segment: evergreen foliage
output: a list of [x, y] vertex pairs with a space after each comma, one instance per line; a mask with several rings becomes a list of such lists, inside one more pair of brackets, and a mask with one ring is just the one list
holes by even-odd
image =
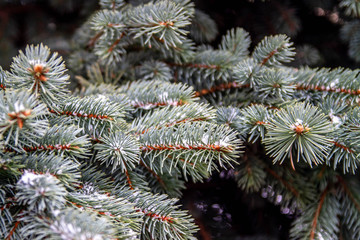
[[[360, 184], [357, 174], [360, 152], [359, 70], [300, 67], [296, 68], [289, 66], [295, 55], [295, 49], [289, 37], [283, 34], [267, 36], [250, 51], [250, 36], [244, 29], [236, 28], [227, 32], [216, 50], [206, 44], [216, 36], [215, 24], [207, 14], [195, 9], [192, 1], [168, 0], [140, 1], [100, 0], [100, 8], [78, 31], [69, 66], [77, 76], [79, 87], [71, 92], [67, 87], [70, 82], [63, 59], [43, 45], [30, 45], [13, 60], [10, 71], [0, 70], [0, 126], [1, 142], [0, 169], [0, 237], [6, 239], [194, 239], [198, 229], [192, 216], [176, 204], [187, 181], [202, 181], [210, 176], [213, 171], [234, 168], [235, 180], [240, 188], [247, 193], [262, 192], [270, 202], [292, 210], [287, 213], [293, 220], [289, 235], [290, 239], [360, 239]], [[352, 15], [359, 9], [356, 1], [342, 1], [339, 5], [347, 9], [345, 13]], [[79, 62], [86, 63], [83, 67], [75, 66]], [[346, 38], [352, 39], [349, 28]]]

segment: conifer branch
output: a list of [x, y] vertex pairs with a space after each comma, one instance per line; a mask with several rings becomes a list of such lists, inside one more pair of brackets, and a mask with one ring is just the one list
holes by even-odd
[[24, 54], [21, 50], [18, 56], [14, 58], [14, 60], [11, 66], [11, 71], [8, 75], [8, 83], [13, 88], [18, 89], [22, 88], [30, 90], [34, 95], [38, 97], [51, 108], [56, 108], [61, 102], [65, 100], [68, 91], [66, 87], [68, 83], [69, 76], [65, 74], [66, 70], [64, 63], [61, 57], [58, 57], [58, 53], [54, 53], [50, 56], [50, 50], [41, 44], [35, 46], [31, 45], [26, 48]]
[[328, 194], [328, 190], [329, 186], [327, 186], [321, 194], [320, 197], [320, 201], [319, 199], [318, 205], [315, 212], [311, 226], [310, 237], [311, 240], [314, 240], [315, 238], [315, 233], [317, 226], [318, 219], [326, 196]]
[[269, 168], [265, 168], [265, 170], [275, 178], [281, 182], [288, 190], [290, 190], [295, 197], [298, 197], [299, 195], [298, 191], [293, 187], [285, 180], [280, 177], [276, 172]]

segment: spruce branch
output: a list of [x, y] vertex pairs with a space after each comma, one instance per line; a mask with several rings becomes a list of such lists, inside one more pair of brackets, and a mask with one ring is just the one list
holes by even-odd
[[170, 107], [170, 106], [150, 112], [139, 118], [134, 119], [131, 129], [137, 134], [142, 134], [147, 132], [151, 129], [158, 129], [175, 126], [184, 123], [188, 122], [207, 121], [213, 119], [215, 116], [215, 110], [207, 104], [197, 103], [191, 103], [180, 106], [174, 107]]
[[298, 209], [302, 209], [315, 201], [316, 201], [318, 189], [312, 183], [310, 177], [306, 174], [307, 168], [299, 168], [295, 171], [291, 171], [290, 167], [276, 166], [265, 166], [265, 170], [267, 174], [266, 182], [271, 184], [266, 188], [267, 199], [276, 204], [281, 206], [286, 212], [291, 214], [295, 213]]
[[238, 61], [242, 60], [248, 56], [249, 54], [249, 50], [248, 50], [250, 46], [251, 40], [248, 32], [241, 28], [234, 28], [230, 30], [222, 37], [221, 45], [220, 43], [219, 48], [219, 49], [228, 51], [237, 57], [238, 57]]
[[59, 116], [56, 120], [60, 125], [64, 121], [68, 121], [81, 128], [83, 133], [87, 133], [93, 138], [99, 138], [105, 131], [109, 131], [111, 129], [121, 128], [121, 124], [123, 124], [123, 119], [125, 115], [123, 109], [122, 105], [112, 102], [106, 97], [100, 94], [97, 98], [90, 97], [78, 98], [74, 97], [69, 99], [68, 100], [61, 109], [61, 111], [57, 112], [53, 110], [49, 110], [52, 114]]
[[140, 234], [141, 225], [143, 214], [135, 209], [134, 204], [122, 198], [117, 198], [106, 194], [93, 191], [87, 192], [85, 188], [82, 192], [77, 192], [69, 194], [68, 200], [70, 204], [76, 207], [84, 208], [90, 212], [96, 213], [100, 217], [106, 217], [113, 225], [117, 227], [117, 232], [118, 236], [122, 236], [118, 239], [127, 239], [133, 237]]
[[51, 108], [57, 108], [60, 103], [65, 100], [68, 93], [67, 87], [69, 76], [65, 74], [66, 70], [65, 65], [61, 57], [60, 58], [56, 52], [51, 55], [49, 48], [41, 44], [36, 46], [32, 45], [26, 47], [25, 52], [19, 51], [19, 55], [15, 57], [11, 66], [11, 71], [8, 75], [7, 84], [13, 88], [17, 89], [24, 88], [30, 90], [34, 95], [38, 97], [47, 105]]
[[119, 83], [121, 78], [123, 74], [120, 70], [120, 72], [116, 71], [110, 67], [106, 66], [104, 67], [97, 63], [94, 63], [87, 69], [86, 74], [86, 78], [82, 76], [76, 76], [77, 80], [79, 80], [81, 85], [87, 90], [86, 88], [90, 86], [91, 85], [98, 85], [105, 84], [114, 86], [114, 90], [115, 89], [117, 88], [116, 84]]
[[358, 239], [360, 236], [360, 222], [358, 221], [360, 213], [360, 203], [359, 188], [359, 184], [353, 179], [349, 179], [339, 176], [338, 175], [338, 179], [340, 184], [340, 189], [338, 195], [341, 205], [341, 211], [342, 223], [351, 235], [351, 239]]
[[197, 52], [191, 64], [184, 65], [186, 67], [190, 67], [192, 68], [203, 76], [203, 78], [208, 78], [212, 81], [221, 79], [224, 81], [228, 80], [232, 75], [230, 70], [238, 61], [238, 56], [234, 55], [231, 52], [222, 50], [204, 50], [206, 51]]
[[272, 116], [271, 112], [268, 109], [262, 105], [254, 105], [241, 109], [240, 113], [242, 116], [242, 120], [241, 124], [237, 125], [237, 130], [245, 135], [248, 135], [248, 141], [253, 143], [257, 141], [259, 139], [264, 140], [265, 139], [266, 127], [270, 120]]
[[8, 202], [6, 199], [6, 193], [1, 187], [0, 189], [0, 232], [0, 236], [4, 238], [5, 238], [5, 233], [8, 233], [10, 230], [8, 228], [11, 223], [14, 222], [13, 216], [12, 215], [10, 211], [10, 207], [13, 205], [16, 205], [12, 202]]
[[187, 33], [187, 31], [183, 28], [190, 24], [190, 17], [186, 8], [172, 1], [166, 0], [165, 0], [154, 3], [151, 2], [142, 6], [139, 6], [133, 9], [129, 13], [129, 26], [131, 26], [130, 30], [136, 39], [142, 36], [146, 37], [142, 44], [151, 46], [152, 42], [157, 38], [163, 43], [166, 48], [176, 47], [181, 44]]
[[339, 7], [344, 8], [345, 8], [345, 14], [349, 16], [358, 17], [360, 17], [360, 3], [355, 0], [343, 0], [339, 3]]
[[334, 136], [333, 146], [328, 158], [327, 162], [328, 164], [332, 163], [335, 170], [342, 162], [342, 169], [344, 173], [352, 172], [354, 175], [359, 163], [359, 151], [360, 153], [359, 144], [359, 139], [358, 134], [360, 129], [359, 114], [359, 110], [357, 107], [351, 111], [352, 110], [348, 110], [346, 115], [343, 118], [337, 117], [342, 115], [342, 109], [346, 109], [346, 105], [342, 108], [335, 109], [335, 111], [330, 113], [330, 117], [332, 117], [336, 130]]
[[236, 133], [225, 126], [218, 126], [204, 122], [198, 122], [196, 123], [186, 123], [181, 125], [176, 128], [172, 127], [160, 129], [152, 129], [146, 133], [142, 134], [140, 138], [141, 149], [147, 157], [154, 161], [158, 159], [163, 162], [169, 157], [173, 160], [171, 166], [176, 167], [182, 158], [186, 162], [192, 162], [195, 166], [197, 162], [202, 163], [207, 163], [209, 172], [212, 169], [214, 160], [218, 162], [219, 166], [225, 167], [225, 164], [231, 166], [231, 162], [234, 162], [239, 153], [240, 142], [236, 137]]
[[[185, 188], [185, 183], [181, 175], [180, 170], [176, 169], [172, 169], [162, 170], [157, 173], [151, 169], [148, 165], [143, 162], [146, 162], [141, 160], [140, 165], [144, 167], [143, 173], [145, 176], [150, 188], [153, 193], [161, 194], [165, 194], [172, 198], [173, 197], [181, 197], [182, 193], [181, 191]], [[153, 163], [151, 168], [154, 168]]]
[[156, 40], [158, 41], [154, 41], [153, 47], [158, 50], [159, 50], [162, 55], [163, 59], [173, 59], [174, 64], [184, 64], [190, 61], [194, 58], [195, 52], [195, 44], [192, 40], [185, 38], [182, 42], [182, 43], [175, 47], [171, 47], [170, 49], [167, 49], [163, 46], [162, 41]]
[[0, 132], [4, 139], [6, 147], [11, 148], [19, 152], [23, 151], [22, 147], [28, 147], [32, 144], [38, 144], [41, 137], [43, 137], [49, 125], [48, 120], [44, 117], [49, 114], [45, 105], [37, 100], [35, 96], [30, 94], [30, 92], [18, 90], [19, 91], [12, 91], [0, 92]]
[[123, 0], [100, 0], [99, 3], [101, 8], [104, 9], [115, 10], [119, 10], [127, 3]]
[[260, 190], [261, 188], [265, 186], [266, 182], [266, 178], [267, 174], [266, 173], [264, 164], [260, 159], [255, 156], [244, 156], [241, 161], [239, 161], [240, 165], [235, 169], [235, 179], [239, 187], [246, 192], [256, 192]]
[[165, 81], [169, 81], [171, 80], [173, 76], [172, 75], [171, 70], [165, 63], [158, 61], [150, 60], [152, 61], [147, 61], [142, 64], [139, 68], [139, 72], [140, 78], [144, 80]]
[[189, 31], [191, 36], [195, 41], [199, 43], [210, 42], [215, 39], [215, 38], [218, 33], [217, 25], [216, 24], [214, 20], [208, 15], [204, 12], [198, 9], [195, 9], [195, 13], [192, 19], [192, 23], [189, 28]]
[[[238, 130], [240, 125], [242, 124], [242, 114], [241, 114], [239, 109], [238, 108], [230, 107], [218, 107], [216, 113], [216, 117], [213, 121], [219, 124], [223, 124], [227, 125], [232, 128]], [[238, 133], [242, 134], [241, 132]]]
[[223, 91], [230, 89], [246, 89], [250, 87], [250, 85], [248, 84], [239, 84], [235, 82], [230, 82], [226, 83], [222, 83], [218, 85], [215, 85], [209, 88], [202, 88], [195, 92], [195, 96], [199, 97], [211, 94], [215, 94], [216, 92]]
[[123, 56], [126, 52], [125, 48], [128, 44], [128, 41], [125, 40], [126, 33], [122, 32], [123, 33], [115, 32], [112, 40], [109, 41], [108, 36], [104, 35], [101, 36], [96, 43], [94, 49], [94, 53], [100, 57], [101, 57], [101, 62], [104, 64], [111, 66], [114, 68], [116, 63], [122, 62], [121, 61]]
[[285, 35], [274, 35], [276, 36], [265, 37], [256, 47], [252, 55], [253, 58], [262, 66], [280, 66], [284, 63], [290, 62], [293, 58], [295, 54], [295, 50], [292, 45], [289, 38]]
[[[142, 166], [146, 166], [146, 168], [152, 175], [156, 177], [155, 174], [159, 176], [159, 177], [165, 173], [176, 176], [177, 178], [180, 173], [186, 182], [190, 177], [193, 182], [202, 181], [210, 176], [213, 170], [218, 170], [218, 167], [215, 162], [212, 163], [209, 171], [208, 167], [208, 163], [204, 162], [199, 162], [195, 163], [191, 161], [186, 161], [185, 158], [179, 158], [176, 166], [174, 166], [173, 161], [173, 156], [169, 155], [165, 161], [152, 161], [151, 157], [147, 156], [143, 156], [140, 163]], [[178, 188], [181, 189], [181, 183]], [[159, 182], [162, 181], [158, 178]], [[161, 185], [165, 185], [165, 183]]]
[[81, 175], [81, 179], [80, 179], [83, 185], [83, 188], [87, 189], [88, 188], [92, 190], [97, 189], [100, 191], [111, 192], [114, 186], [113, 184], [114, 182], [109, 175], [102, 171], [96, 166], [88, 162], [85, 162], [81, 164], [80, 169], [82, 174]]
[[96, 31], [102, 31], [103, 33], [104, 34], [109, 36], [109, 37], [113, 38], [113, 35], [117, 32], [122, 31], [125, 26], [123, 22], [124, 22], [124, 17], [122, 13], [118, 11], [102, 10], [101, 10], [96, 13], [92, 19], [91, 24], [92, 22], [92, 29]]
[[276, 112], [273, 118], [269, 120], [270, 123], [267, 127], [267, 131], [265, 139], [263, 141], [268, 154], [272, 157], [274, 157], [273, 163], [279, 162], [282, 163], [287, 158], [289, 158], [293, 168], [295, 169], [293, 155], [295, 154], [297, 163], [301, 158], [311, 166], [314, 164], [317, 165], [325, 161], [328, 154], [328, 150], [331, 145], [328, 133], [333, 131], [332, 130], [330, 123], [323, 114], [320, 114], [318, 108], [312, 106], [304, 103], [299, 103]]
[[114, 179], [117, 186], [121, 186], [125, 187], [125, 185], [127, 189], [133, 190], [135, 189], [147, 192], [151, 192], [151, 188], [149, 187], [149, 183], [146, 178], [146, 172], [141, 167], [141, 159], [140, 161], [140, 165], [138, 164], [135, 169], [123, 172], [120, 169], [114, 172], [112, 175]]
[[[238, 186], [247, 193], [260, 192], [262, 197], [281, 207], [282, 213], [291, 215], [294, 220], [290, 234], [292, 239], [337, 239], [339, 235], [354, 239], [360, 238], [359, 210], [360, 202], [358, 180], [355, 174], [359, 163], [360, 149], [359, 70], [299, 67], [299, 69], [286, 65], [294, 58], [295, 50], [287, 35], [266, 36], [249, 54], [250, 40], [249, 34], [241, 28], [232, 29], [223, 36], [217, 48], [197, 43], [213, 39], [217, 33], [216, 25], [207, 14], [195, 9], [191, 0], [161, 0], [147, 1], [100, 0], [101, 9], [91, 16], [74, 37], [76, 51], [71, 57], [71, 65], [76, 71], [79, 89], [69, 95], [63, 61], [42, 45], [29, 46], [15, 58], [10, 72], [0, 69], [0, 129], [2, 153], [0, 159], [0, 238], [11, 239], [194, 239], [197, 228], [189, 214], [176, 206], [178, 199], [170, 199], [165, 195], [178, 197], [188, 180], [199, 181], [209, 178], [212, 172], [239, 163], [234, 170]], [[276, 28], [295, 33], [298, 26], [293, 10], [274, 2], [275, 7], [282, 17], [275, 20]], [[352, 57], [359, 55], [359, 21], [353, 21], [342, 28], [344, 40], [350, 44]], [[339, 6], [357, 10], [351, 5], [354, 1], [342, 0]], [[247, 141], [245, 154], [240, 156], [242, 141]], [[303, 48], [300, 53], [317, 53], [311, 48]]]
[[336, 239], [339, 231], [339, 220], [337, 216], [340, 214], [340, 204], [336, 197], [330, 191], [330, 186], [327, 186], [321, 193], [317, 201], [309, 205], [304, 210], [301, 216], [296, 219], [293, 223], [290, 233], [290, 237], [293, 239], [300, 239], [305, 238], [313, 240], [316, 239]]
[[[28, 152], [43, 152], [47, 154], [57, 154], [61, 156], [69, 156], [75, 159], [78, 158], [85, 158], [88, 151], [89, 143], [89, 139], [85, 136], [81, 136], [80, 134], [83, 130], [78, 128], [74, 125], [70, 126], [63, 126], [55, 125], [48, 130], [41, 139], [39, 139], [37, 144], [32, 144], [28, 146], [22, 148], [23, 151]], [[8, 149], [9, 151], [12, 149]]]
[[57, 239], [55, 240], [68, 239], [116, 239], [116, 234], [115, 227], [107, 218], [95, 216], [97, 214], [86, 211], [83, 211], [72, 208], [65, 208], [52, 218], [48, 218], [34, 217], [28, 220], [32, 222], [22, 229], [22, 236], [35, 240], [48, 239]]
[[235, 82], [236, 83], [241, 86], [246, 86], [253, 87], [257, 85], [258, 85], [257, 78], [261, 75], [259, 74], [260, 68], [257, 62], [252, 58], [248, 58], [240, 62], [233, 67], [234, 78]]
[[137, 81], [124, 85], [119, 88], [119, 92], [127, 94], [130, 100], [130, 105], [136, 108], [146, 110], [152, 109], [157, 107], [168, 106], [180, 106], [189, 103], [193, 102], [198, 99], [194, 95], [193, 88], [187, 85], [178, 83], [179, 84], [172, 84], [167, 82], [159, 81]]
[[28, 171], [25, 171], [21, 178], [19, 180], [17, 184], [17, 190], [16, 197], [17, 201], [20, 205], [24, 205], [31, 211], [35, 212], [36, 214], [40, 214], [45, 211], [50, 213], [62, 208], [65, 203], [65, 196], [67, 195], [67, 191], [58, 179], [49, 173], [39, 174]]
[[355, 175], [355, 171], [359, 163], [359, 153], [358, 144], [355, 143], [348, 133], [344, 132], [341, 132], [335, 136], [334, 141], [331, 142], [333, 145], [329, 155], [327, 159], [327, 163], [329, 166], [331, 162], [334, 169], [337, 169], [342, 162], [342, 169], [344, 173], [351, 172]]
[[164, 195], [153, 195], [149, 193], [137, 191], [127, 191], [120, 189], [122, 190], [116, 190], [116, 194], [120, 197], [124, 198], [135, 204], [136, 209], [144, 214], [144, 219], [141, 231], [141, 239], [194, 239], [193, 235], [197, 229], [193, 222], [193, 220], [185, 211], [179, 210], [176, 205], [177, 199], [169, 199]]
[[292, 99], [295, 91], [295, 86], [292, 84], [294, 80], [292, 74], [286, 71], [268, 69], [270, 70], [263, 71], [261, 75], [257, 80], [259, 85], [255, 90], [259, 95], [258, 97], [264, 101], [271, 104], [281, 103], [286, 101]]
[[105, 163], [106, 167], [111, 166], [111, 172], [114, 172], [115, 170], [122, 169], [119, 171], [127, 173], [131, 170], [139, 163], [140, 149], [139, 143], [137, 142], [135, 138], [120, 131], [116, 131], [102, 137], [101, 143], [97, 143], [94, 147], [94, 149], [99, 151], [98, 152], [95, 158], [103, 164]]
[[22, 159], [21, 158], [19, 162], [23, 165], [23, 169], [25, 169], [29, 172], [31, 172], [39, 174], [43, 174], [47, 173], [51, 175], [56, 177], [67, 189], [74, 189], [80, 185], [80, 178], [81, 176], [79, 171], [80, 167], [79, 163], [77, 163], [70, 158], [64, 157], [59, 156], [52, 153], [50, 154], [41, 153], [39, 154], [24, 155]]
[[6, 71], [3, 70], [1, 66], [0, 67], [0, 89], [5, 90], [6, 86], [5, 87], [6, 77], [7, 79], [6, 74], [7, 74]]
[[104, 95], [108, 97], [113, 94], [116, 94], [117, 90], [117, 86], [112, 84], [109, 84], [102, 83], [98, 84], [91, 84], [81, 90], [80, 89], [79, 95], [82, 97], [87, 96], [91, 96], [96, 97], [94, 96]]
[[360, 93], [360, 86], [359, 81], [355, 80], [359, 78], [359, 70], [353, 70], [341, 68], [337, 68], [332, 70], [328, 68], [312, 69], [305, 67], [294, 73], [295, 80], [298, 90], [312, 91], [317, 92], [322, 92], [329, 96], [336, 97], [342, 100], [348, 100], [352, 105], [356, 102]]

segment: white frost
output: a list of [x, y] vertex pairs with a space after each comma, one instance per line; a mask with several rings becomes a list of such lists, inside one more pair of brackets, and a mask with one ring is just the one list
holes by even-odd
[[21, 184], [25, 185], [27, 187], [32, 186], [34, 182], [34, 180], [35, 180], [42, 176], [40, 176], [32, 172], [25, 170], [24, 174], [23, 174], [18, 183]]

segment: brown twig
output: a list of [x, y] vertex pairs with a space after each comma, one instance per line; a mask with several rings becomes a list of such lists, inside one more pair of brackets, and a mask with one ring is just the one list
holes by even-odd
[[311, 225], [310, 240], [314, 240], [315, 236], [315, 232], [317, 225], [318, 220], [323, 204], [326, 196], [328, 192], [328, 187], [329, 187], [328, 185], [322, 193], [320, 197], [319, 203], [317, 208]]

